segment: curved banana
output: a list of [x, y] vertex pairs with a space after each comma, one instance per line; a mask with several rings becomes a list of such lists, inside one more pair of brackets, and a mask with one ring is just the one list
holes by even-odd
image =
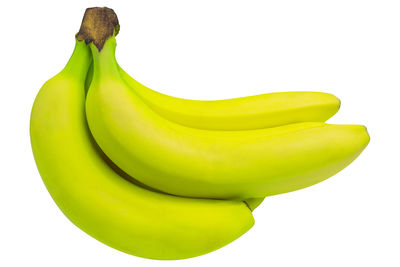
[[273, 127], [293, 123], [313, 121], [326, 121], [338, 111], [340, 106], [340, 102], [338, 98], [331, 94], [319, 92], [287, 92], [271, 93], [230, 99], [209, 101], [191, 100], [174, 97], [159, 93], [139, 83], [120, 68], [121, 77], [152, 109], [162, 116], [174, 122], [194, 128], [216, 130], [240, 130], [259, 129]]
[[217, 249], [236, 239], [253, 226], [254, 222], [251, 212], [243, 202], [218, 200], [190, 199], [156, 193], [137, 186], [124, 179], [111, 169], [102, 158], [93, 141], [86, 123], [84, 107], [85, 103], [84, 81], [91, 58], [90, 51], [84, 42], [77, 42], [75, 50], [65, 69], [45, 84], [39, 92], [32, 109], [30, 130], [33, 153], [40, 173], [47, 188], [56, 203], [66, 216], [77, 226], [96, 239], [118, 250], [141, 257], [156, 259], [181, 259], [201, 255]]
[[[143, 100], [148, 105], [160, 115], [172, 121], [189, 127], [212, 130], [240, 130], [259, 129], [279, 126], [294, 123], [314, 121], [319, 121], [324, 122], [337, 113], [340, 107], [340, 100], [333, 95], [327, 93], [317, 92], [287, 92], [271, 93], [231, 99], [208, 101], [192, 100], [175, 97], [163, 94], [153, 90], [139, 83], [128, 74], [119, 66], [121, 77]], [[93, 66], [91, 66], [88, 75], [85, 88], [89, 88], [93, 73]]]
[[291, 191], [309, 186], [321, 181], [337, 173], [354, 160], [368, 144], [369, 137], [365, 127], [354, 125], [329, 125], [319, 122], [301, 123], [265, 129], [242, 131], [213, 131], [190, 128], [170, 121], [154, 112], [140, 97], [123, 82], [115, 57], [115, 39], [113, 35], [108, 39], [100, 52], [94, 44], [90, 45], [94, 61], [94, 76], [87, 96], [86, 111], [89, 126], [96, 141], [108, 157], [123, 170], [141, 182], [151, 187], [173, 194], [194, 197], [245, 199], [277, 194]]

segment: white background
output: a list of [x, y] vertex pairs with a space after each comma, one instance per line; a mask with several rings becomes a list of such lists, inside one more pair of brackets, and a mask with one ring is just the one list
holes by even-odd
[[[1, 75], [0, 106], [1, 125], [0, 138], [1, 164], [0, 197], [0, 266], [251, 266], [400, 266], [400, 177], [399, 173], [400, 157], [400, 5], [399, 1], [338, 0], [334, 1], [309, 0], [245, 1], [99, 1], [36, 0], [32, 1], [6, 1], [1, 6]], [[66, 219], [54, 203], [45, 188], [37, 171], [31, 151], [29, 137], [29, 115], [34, 98], [43, 83], [62, 69], [73, 50], [74, 38], [86, 7], [105, 5], [113, 8], [118, 14], [121, 26], [118, 42], [117, 56], [120, 64], [135, 78], [149, 87], [171, 95], [195, 99], [221, 99], [277, 91], [311, 90], [331, 92], [342, 100], [341, 111], [329, 122], [365, 124], [371, 136], [371, 143], [360, 157], [347, 168], [327, 181], [300, 191], [268, 198], [254, 213], [256, 224], [248, 233], [229, 245], [213, 253], [192, 259], [172, 262], [147, 260], [125, 254], [108, 247], [86, 235]]]

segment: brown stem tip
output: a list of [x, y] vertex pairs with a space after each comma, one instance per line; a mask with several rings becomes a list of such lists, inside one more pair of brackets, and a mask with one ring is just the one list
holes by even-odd
[[105, 7], [96, 7], [92, 8], [87, 8], [84, 15], [80, 29], [76, 36], [79, 41], [83, 41], [84, 40], [86, 44], [93, 43], [98, 49], [100, 52], [103, 47], [106, 40], [115, 33], [117, 35], [120, 27], [116, 13], [112, 9]]

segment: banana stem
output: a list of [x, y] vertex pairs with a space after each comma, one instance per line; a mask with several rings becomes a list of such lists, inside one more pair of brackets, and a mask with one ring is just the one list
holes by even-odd
[[101, 51], [107, 39], [112, 36], [118, 34], [119, 30], [119, 24], [118, 19], [116, 13], [112, 9], [105, 7], [95, 7], [86, 9], [82, 23], [79, 31], [76, 36], [79, 41], [85, 40], [86, 44], [92, 43], [96, 46], [99, 51]]
[[118, 65], [116, 64], [115, 55], [115, 48], [116, 44], [115, 37], [119, 31], [119, 22], [116, 14], [112, 9], [105, 7], [95, 7], [86, 9], [84, 17], [79, 31], [76, 36], [77, 40], [83, 41], [90, 46], [92, 52], [94, 64], [94, 72], [93, 81], [98, 80], [97, 78], [114, 77], [119, 77]]
[[68, 75], [77, 79], [80, 81], [84, 81], [86, 78], [87, 70], [92, 60], [92, 56], [89, 47], [82, 41], [76, 40], [75, 48], [74, 49], [73, 53], [68, 62], [62, 71], [64, 75]]
[[115, 58], [115, 53], [116, 41], [114, 36], [110, 36], [103, 46], [102, 50], [100, 52], [94, 44], [90, 44], [91, 49], [93, 58], [93, 82], [101, 80], [108, 78], [119, 78], [120, 76], [118, 65]]

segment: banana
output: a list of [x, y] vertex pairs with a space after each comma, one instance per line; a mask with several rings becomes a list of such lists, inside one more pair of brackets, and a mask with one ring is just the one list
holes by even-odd
[[182, 196], [232, 199], [258, 198], [287, 192], [303, 188], [319, 182], [337, 173], [353, 161], [369, 143], [369, 136], [364, 126], [352, 125], [330, 125], [320, 122], [306, 122], [265, 129], [234, 131], [212, 131], [187, 127], [171, 121], [161, 116], [151, 108], [147, 104], [135, 91], [130, 89], [122, 79], [118, 65], [115, 59], [115, 37], [111, 36], [105, 43], [101, 50], [93, 44], [90, 45], [94, 61], [94, 74], [88, 93], [86, 103], [86, 115], [91, 132], [104, 153], [120, 168], [144, 184], [168, 193]]
[[271, 93], [224, 100], [205, 101], [184, 99], [170, 96], [157, 92], [141, 84], [131, 77], [120, 67], [121, 77], [143, 100], [149, 106], [160, 115], [170, 120], [183, 125], [195, 128], [214, 130], [240, 130], [259, 129], [273, 127], [293, 123], [313, 121], [326, 121], [336, 113], [339, 109], [340, 103], [339, 99], [332, 95], [327, 93], [317, 92], [287, 92]]
[[48, 190], [62, 212], [77, 226], [96, 239], [116, 249], [137, 256], [153, 259], [181, 259], [201, 255], [217, 249], [236, 239], [250, 229], [254, 223], [251, 212], [243, 202], [223, 200], [192, 199], [162, 194], [144, 189], [127, 181], [106, 164], [96, 146], [87, 126], [85, 115], [85, 101], [84, 82], [91, 59], [90, 51], [84, 41], [77, 41], [74, 52], [66, 66], [60, 73], [45, 83], [36, 97], [31, 114], [30, 129], [32, 148], [39, 171]]
[[[301, 122], [316, 121], [324, 122], [337, 113], [340, 107], [340, 100], [333, 95], [327, 93], [317, 92], [287, 92], [271, 93], [238, 98], [221, 100], [207, 101], [185, 99], [166, 95], [153, 90], [139, 83], [128, 74], [119, 66], [120, 73], [122, 80], [138, 94], [146, 104], [161, 116], [175, 122], [189, 127], [212, 130], [245, 130], [266, 128]], [[93, 73], [93, 64], [89, 70], [85, 88], [89, 88]]]

